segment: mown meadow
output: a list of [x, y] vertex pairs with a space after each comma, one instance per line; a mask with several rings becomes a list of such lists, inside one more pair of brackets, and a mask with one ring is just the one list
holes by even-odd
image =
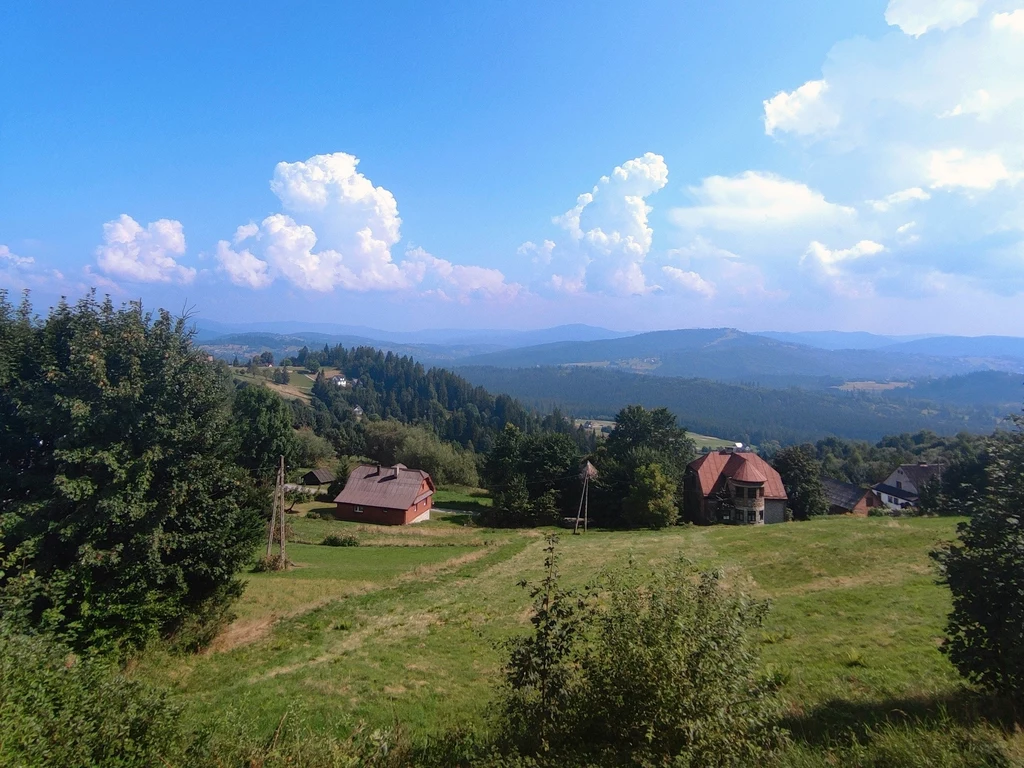
[[[250, 573], [234, 624], [202, 655], [185, 657], [156, 653], [141, 658], [132, 675], [168, 687], [191, 721], [217, 731], [242, 724], [255, 733], [345, 741], [354, 733], [395, 733], [410, 744], [423, 744], [451, 729], [487, 732], [490, 700], [505, 656], [503, 641], [529, 629], [530, 601], [519, 580], [540, 578], [545, 530], [499, 531], [474, 526], [467, 514], [440, 514], [431, 522], [406, 528], [386, 528], [295, 517], [289, 556], [296, 566], [285, 573]], [[1000, 727], [1000, 718], [966, 690], [940, 649], [949, 595], [938, 583], [929, 550], [955, 536], [956, 518], [829, 518], [760, 528], [685, 526], [650, 532], [591, 531], [578, 537], [562, 531], [559, 544], [563, 582], [582, 586], [630, 562], [652, 567], [683, 557], [703, 568], [723, 569], [728, 582], [771, 603], [771, 612], [761, 632], [764, 662], [783, 674], [784, 723], [794, 737], [781, 762], [793, 765], [963, 765], [1024, 764], [1024, 735]], [[330, 533], [354, 538], [360, 546], [333, 547], [317, 544]]]

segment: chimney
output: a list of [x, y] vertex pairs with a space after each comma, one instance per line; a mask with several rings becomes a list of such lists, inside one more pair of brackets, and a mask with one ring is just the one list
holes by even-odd
[[376, 468], [376, 469], [374, 474], [379, 476], [381, 473], [381, 465], [377, 463]]

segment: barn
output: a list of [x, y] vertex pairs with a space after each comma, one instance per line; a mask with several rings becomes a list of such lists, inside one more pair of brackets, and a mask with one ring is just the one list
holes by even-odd
[[829, 514], [850, 514], [858, 516], [867, 516], [872, 508], [882, 506], [881, 502], [871, 489], [865, 489], [853, 484], [842, 482], [834, 479], [822, 477], [821, 480], [824, 492], [829, 504]]
[[330, 484], [336, 480], [334, 473], [327, 469], [322, 468], [318, 468], [305, 473], [302, 478], [302, 484], [308, 486], [318, 486], [324, 484]]
[[361, 465], [352, 471], [343, 491], [336, 497], [336, 518], [340, 520], [388, 525], [405, 525], [429, 520], [435, 486], [429, 474], [425, 471], [410, 469], [401, 463], [390, 467], [378, 465]]

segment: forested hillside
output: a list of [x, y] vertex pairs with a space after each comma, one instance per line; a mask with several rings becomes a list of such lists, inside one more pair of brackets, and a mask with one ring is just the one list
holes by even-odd
[[341, 452], [361, 454], [361, 446], [355, 429], [354, 408], [359, 407], [368, 418], [394, 419], [402, 423], [426, 426], [442, 440], [455, 443], [472, 451], [486, 452], [507, 423], [527, 433], [544, 430], [568, 433], [584, 443], [593, 437], [575, 428], [557, 413], [543, 417], [531, 412], [509, 394], [494, 394], [456, 374], [441, 368], [428, 369], [411, 358], [367, 347], [351, 349], [337, 345], [315, 352], [300, 350], [295, 362], [340, 369], [354, 385], [346, 388], [338, 387], [321, 373], [312, 389], [312, 408], [295, 403], [297, 426], [310, 425], [317, 433], [331, 438]]
[[755, 444], [774, 439], [784, 444], [818, 439], [831, 435], [847, 438], [874, 441], [885, 435], [927, 429], [946, 435], [962, 431], [990, 433], [1008, 413], [1003, 407], [957, 408], [913, 399], [890, 399], [866, 393], [788, 389], [770, 389], [695, 379], [644, 376], [602, 369], [545, 367], [513, 370], [483, 367], [459, 368], [460, 373], [491, 391], [507, 393], [543, 411], [558, 407], [574, 417], [611, 418], [624, 405], [634, 403], [649, 407], [666, 406], [676, 414], [681, 424], [691, 431]]

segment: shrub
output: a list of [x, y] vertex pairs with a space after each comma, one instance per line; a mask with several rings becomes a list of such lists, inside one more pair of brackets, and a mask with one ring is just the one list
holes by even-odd
[[0, 722], [4, 723], [0, 743], [0, 765], [27, 768], [103, 767], [140, 768], [164, 764], [195, 764], [197, 744], [192, 745], [193, 755], [186, 756], [190, 746], [179, 730], [178, 710], [168, 703], [164, 694], [126, 678], [103, 660], [74, 657], [68, 649], [39, 636], [28, 637], [0, 630]]
[[313, 520], [317, 520], [322, 518], [321, 514], [315, 510], [311, 510], [306, 513], [306, 519]]
[[347, 535], [329, 534], [322, 542], [322, 546], [345, 547], [354, 547], [359, 546], [359, 541], [354, 535]]
[[591, 593], [579, 593], [559, 588], [553, 536], [548, 542], [545, 578], [532, 592], [534, 599], [533, 634], [513, 642], [501, 689], [500, 726], [507, 743], [524, 753], [575, 756], [591, 753], [599, 762], [715, 766], [758, 764], [787, 740], [774, 724], [778, 711], [776, 692], [786, 676], [765, 673], [759, 669], [759, 630], [768, 607], [725, 588], [719, 573], [699, 573], [684, 562], [664, 566], [654, 573], [643, 573], [633, 568], [607, 578], [597, 603]]

